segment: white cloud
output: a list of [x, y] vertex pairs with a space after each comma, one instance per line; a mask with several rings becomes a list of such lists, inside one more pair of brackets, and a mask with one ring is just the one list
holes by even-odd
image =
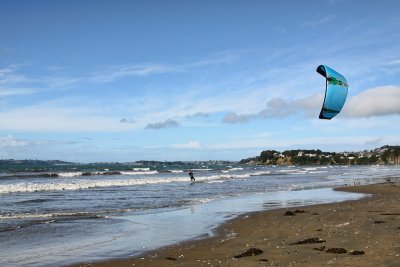
[[20, 68], [20, 65], [16, 64], [12, 65], [0, 69], [0, 97], [5, 97], [23, 95], [28, 95], [36, 93], [40, 90], [31, 85], [34, 83], [34, 80], [29, 78], [24, 75], [17, 72], [18, 68]]
[[0, 129], [5, 130], [30, 131], [37, 132], [94, 132], [98, 131], [109, 132], [132, 129], [134, 126], [133, 124], [121, 123], [119, 117], [108, 116], [103, 114], [100, 108], [92, 107], [83, 108], [73, 107], [57, 106], [53, 103], [43, 103], [45, 104], [31, 106], [4, 111], [0, 112]]
[[171, 148], [184, 149], [201, 149], [202, 147], [202, 143], [201, 145], [200, 141], [189, 141], [188, 143], [180, 144], [175, 144], [171, 145]]
[[224, 116], [223, 121], [225, 123], [241, 123], [250, 121], [253, 117], [254, 119], [254, 115], [249, 115], [243, 114], [239, 115], [235, 113], [231, 112]]
[[0, 147], [5, 148], [21, 148], [23, 147], [30, 148], [33, 146], [38, 146], [42, 147], [48, 145], [52, 146], [57, 145], [70, 145], [80, 143], [82, 143], [82, 141], [78, 142], [79, 141], [71, 141], [49, 140], [39, 140], [25, 139], [17, 138], [11, 135], [7, 135], [6, 137], [1, 137], [0, 140]]
[[288, 102], [283, 99], [275, 98], [270, 100], [267, 103], [267, 108], [263, 110], [256, 115], [259, 117], [265, 118], [274, 117], [286, 117], [290, 115], [290, 114], [294, 112], [291, 103]]
[[235, 61], [238, 57], [236, 55], [230, 54], [226, 54], [219, 56], [215, 56], [215, 57], [190, 63], [183, 65], [182, 67], [186, 69], [189, 68], [202, 67], [206, 67], [212, 65], [218, 65], [222, 64], [231, 63]]
[[179, 124], [186, 125], [193, 123], [202, 124], [206, 123], [209, 125], [213, 124], [211, 115], [220, 112], [226, 112], [230, 110], [235, 110], [249, 112], [255, 112], [263, 106], [267, 93], [264, 87], [250, 92], [246, 90], [242, 92], [233, 92], [229, 94], [219, 92], [217, 93], [213, 92], [204, 96], [202, 88], [195, 88], [178, 95], [172, 95], [167, 98], [152, 97], [152, 96], [138, 98], [133, 98], [125, 101], [124, 110], [127, 118], [134, 116], [137, 121], [137, 126], [142, 125], [143, 128], [150, 125], [154, 126], [154, 122], [162, 123], [168, 120], [173, 120]]
[[320, 16], [312, 20], [309, 20], [303, 23], [303, 26], [311, 27], [315, 27], [326, 24], [332, 21], [336, 18], [336, 15], [331, 15], [327, 16]]
[[132, 76], [144, 76], [153, 74], [157, 74], [175, 72], [179, 70], [175, 67], [169, 65], [153, 64], [154, 65], [148, 64], [149, 65], [143, 64], [145, 65], [134, 65], [112, 66], [107, 68], [107, 69], [96, 72], [90, 74], [87, 80], [91, 82], [111, 82], [123, 77]]
[[25, 140], [17, 139], [10, 135], [7, 136], [2, 138], [0, 138], [0, 147], [21, 147], [29, 145], [27, 144], [29, 143]]
[[179, 125], [177, 121], [170, 119], [165, 120], [167, 121], [161, 122], [151, 123], [146, 126], [145, 129], [149, 129], [160, 130], [160, 129], [176, 127]]
[[355, 96], [351, 97], [345, 105], [345, 107], [343, 110], [343, 115], [347, 117], [370, 117], [374, 116], [399, 115], [400, 113], [400, 87], [394, 86], [383, 86], [366, 90]]
[[210, 117], [209, 116], [209, 114], [201, 112], [197, 112], [193, 114], [189, 114], [184, 117], [188, 119], [203, 117], [204, 118]]
[[19, 84], [19, 83], [31, 81], [32, 80], [26, 77], [26, 76], [19, 73], [17, 71], [20, 66], [21, 65], [15, 64], [14, 64], [1, 69], [0, 70], [0, 84], [6, 85], [11, 84]]
[[306, 116], [311, 116], [318, 113], [321, 108], [323, 101], [323, 95], [318, 94], [312, 96], [290, 101], [280, 98], [273, 98], [268, 101], [266, 105], [266, 108], [258, 112], [251, 114], [238, 114], [231, 112], [225, 115], [223, 119], [223, 123], [243, 123], [258, 118], [282, 118], [295, 115]]
[[131, 124], [136, 122], [137, 121], [131, 118], [123, 118], [119, 121], [122, 123], [127, 123]]
[[111, 66], [99, 71], [94, 72], [87, 77], [87, 80], [91, 82], [111, 82], [116, 80], [120, 78], [132, 76], [146, 76], [156, 74], [184, 72], [194, 68], [198, 68], [205, 67], [212, 65], [216, 65], [229, 63], [236, 59], [231, 55], [226, 55], [224, 56], [220, 56], [213, 58], [181, 64], [174, 65], [170, 64], [131, 64], [115, 66]]
[[319, 113], [322, 107], [324, 99], [324, 94], [317, 94], [310, 96], [296, 100], [294, 101], [293, 106], [302, 113], [303, 111], [306, 116], [311, 117], [316, 116], [315, 114], [319, 115]]
[[37, 93], [37, 90], [34, 90], [26, 88], [16, 88], [10, 89], [0, 88], [0, 97], [16, 96], [19, 95], [28, 95], [32, 94]]
[[400, 59], [391, 59], [393, 60], [389, 60], [386, 64], [386, 65], [391, 66], [400, 65]]
[[[26, 75], [21, 67], [28, 65], [26, 64], [14, 64], [0, 69], [0, 86], [8, 88], [7, 95], [12, 95], [8, 91], [18, 88], [24, 87], [28, 84], [32, 89], [38, 86], [49, 89], [57, 88], [61, 88], [79, 85], [86, 83], [108, 83], [116, 81], [121, 78], [130, 77], [146, 76], [158, 74], [184, 72], [198, 68], [204, 68], [211, 65], [217, 65], [230, 63], [236, 59], [235, 55], [223, 54], [206, 59], [180, 64], [162, 64], [158, 63], [152, 64], [134, 64], [114, 65], [97, 68], [99, 70], [79, 75], [55, 75], [51, 69], [49, 74], [38, 77], [33, 75]], [[63, 67], [57, 67], [57, 69], [63, 69]], [[17, 93], [12, 94], [17, 96]]]
[[[383, 86], [366, 90], [357, 95], [348, 98], [346, 102], [341, 115], [345, 118], [358, 117], [387, 116], [400, 114], [400, 87], [394, 86]], [[317, 116], [322, 105], [324, 96], [320, 93], [315, 95], [290, 101], [279, 98], [275, 98], [268, 101], [266, 108], [258, 112], [251, 114], [238, 114], [233, 112], [227, 113], [223, 119], [223, 123], [243, 123], [258, 118], [281, 118], [295, 115], [308, 116]]]
[[42, 82], [46, 87], [53, 88], [62, 88], [75, 85], [85, 81], [85, 78], [81, 77], [63, 76], [49, 76], [38, 79], [38, 81]]

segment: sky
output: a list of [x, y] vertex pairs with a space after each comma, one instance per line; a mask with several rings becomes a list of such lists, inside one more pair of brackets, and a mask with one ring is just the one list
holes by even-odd
[[[44, 1], [1, 0], [0, 5], [0, 159], [54, 159], [78, 162], [128, 162], [140, 160], [182, 161], [203, 160], [238, 160], [259, 155], [262, 150], [319, 149], [326, 151], [358, 151], [387, 145], [400, 145], [400, 14], [400, 1], [288, 0], [240, 0], [198, 1], [186, 0], [106, 1], [98, 0]], [[319, 64], [327, 65], [346, 76], [349, 86], [348, 97], [342, 112], [331, 120], [318, 120], [325, 92], [325, 79], [315, 71]]]

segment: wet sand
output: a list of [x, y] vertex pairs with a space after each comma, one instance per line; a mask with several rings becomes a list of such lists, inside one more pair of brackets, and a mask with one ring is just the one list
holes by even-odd
[[180, 266], [326, 266], [400, 266], [400, 183], [387, 182], [382, 184], [338, 188], [342, 191], [372, 194], [360, 200], [276, 210], [251, 213], [247, 214], [228, 222], [220, 227], [216, 236], [211, 238], [183, 243], [153, 251], [139, 258], [123, 259], [94, 263], [84, 263], [74, 266], [95, 266], [99, 267], [120, 266], [145, 266], [149, 267]]

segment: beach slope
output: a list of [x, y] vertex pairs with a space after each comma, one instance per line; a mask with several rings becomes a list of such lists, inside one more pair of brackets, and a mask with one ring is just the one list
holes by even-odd
[[103, 267], [114, 266], [161, 266], [239, 266], [243, 267], [252, 266], [400, 266], [400, 183], [387, 182], [382, 184], [338, 188], [342, 191], [364, 193], [370, 195], [360, 200], [329, 204], [316, 205], [299, 208], [283, 209], [246, 214], [223, 225], [219, 229], [219, 234], [212, 238], [175, 245], [152, 252], [140, 258], [125, 259], [78, 265]]

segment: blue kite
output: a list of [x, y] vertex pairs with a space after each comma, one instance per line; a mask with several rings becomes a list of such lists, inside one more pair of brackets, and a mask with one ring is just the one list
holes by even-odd
[[348, 84], [346, 78], [342, 75], [329, 67], [325, 65], [321, 65], [315, 70], [320, 74], [326, 78], [326, 88], [324, 101], [319, 117], [321, 119], [325, 119], [329, 120], [336, 116], [342, 109], [346, 100], [348, 92]]

